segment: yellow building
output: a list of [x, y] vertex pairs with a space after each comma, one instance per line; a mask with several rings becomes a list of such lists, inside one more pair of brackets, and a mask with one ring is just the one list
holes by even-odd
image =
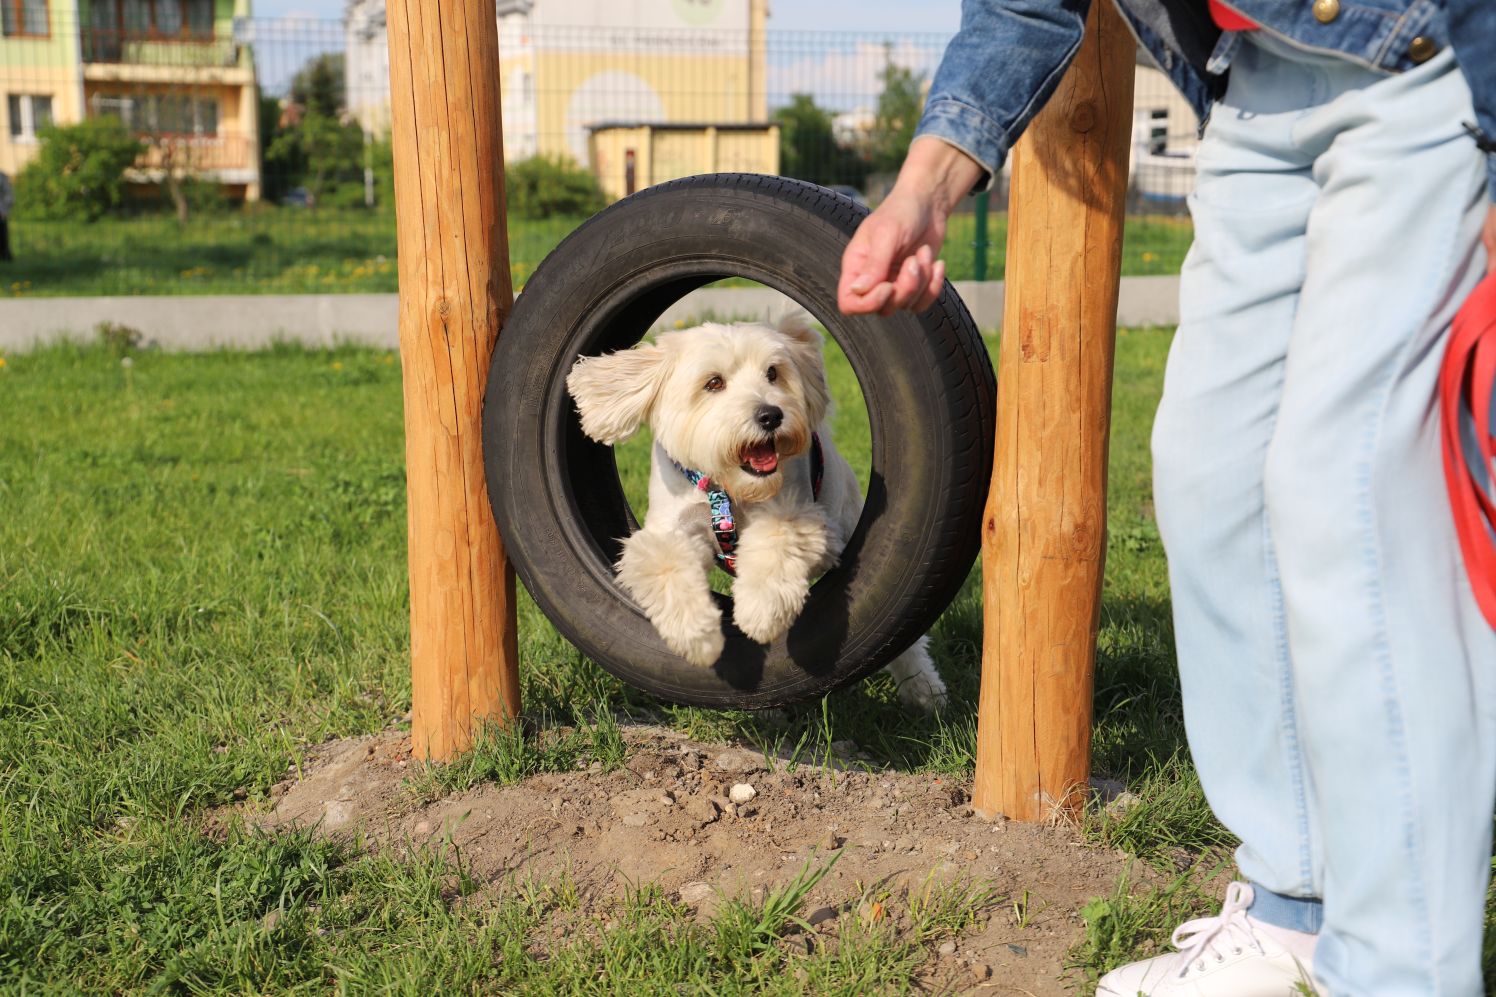
[[[250, 48], [236, 37], [235, 26], [249, 18], [251, 0], [5, 0], [18, 14], [6, 17], [0, 47], [0, 91], [5, 92], [5, 130], [0, 135], [0, 170], [14, 173], [34, 155], [38, 130], [47, 123], [70, 124], [89, 116], [109, 115], [122, 119], [149, 147], [130, 179], [143, 183], [159, 183], [165, 170], [222, 184], [231, 196], [257, 201], [260, 191], [259, 138], [255, 69]], [[48, 34], [11, 28], [37, 27], [46, 22]]]
[[74, 3], [52, 3], [24, 0], [18, 5], [12, 0], [0, 7], [0, 113], [4, 118], [0, 133], [0, 171], [14, 176], [35, 152], [37, 132], [53, 122], [72, 122], [82, 118], [83, 94], [77, 36], [77, 11]]
[[[766, 25], [768, 0], [497, 0], [504, 147], [506, 159], [524, 159], [539, 154], [565, 156], [592, 168], [612, 191], [615, 168], [592, 161], [592, 131], [602, 124], [621, 121], [655, 128], [657, 141], [676, 149], [691, 145], [704, 151], [706, 128], [720, 129], [711, 144], [726, 143], [718, 161], [738, 157], [738, 144], [748, 141], [738, 126], [755, 125], [761, 135], [768, 130]], [[384, 0], [349, 0], [346, 11], [348, 108], [368, 130], [378, 135], [389, 127], [387, 63]], [[764, 163], [755, 139], [753, 164]]]
[[584, 164], [589, 160], [588, 133], [593, 125], [610, 121], [728, 125], [767, 123], [766, 0], [502, 0], [498, 3], [506, 157], [523, 158], [537, 154], [564, 154]]
[[689, 124], [605, 123], [591, 127], [588, 160], [606, 195], [616, 200], [645, 187], [686, 176], [717, 172], [779, 173], [779, 126], [770, 124], [698, 125]]

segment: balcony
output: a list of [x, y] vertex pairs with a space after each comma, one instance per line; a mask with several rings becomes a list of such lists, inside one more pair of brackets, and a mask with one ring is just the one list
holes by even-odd
[[85, 79], [93, 81], [172, 82], [186, 80], [232, 84], [253, 82], [253, 72], [248, 60], [242, 58], [243, 48], [235, 39], [222, 37], [164, 36], [152, 33], [93, 28], [82, 31], [81, 42]]
[[257, 183], [259, 179], [258, 146], [252, 138], [239, 134], [224, 134], [215, 136], [146, 136], [147, 148], [126, 176], [134, 182], [159, 183], [166, 169], [222, 183]]

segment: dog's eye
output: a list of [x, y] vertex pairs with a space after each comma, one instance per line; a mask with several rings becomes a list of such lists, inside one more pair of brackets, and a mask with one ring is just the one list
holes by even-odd
[[704, 385], [705, 390], [711, 392], [719, 391], [724, 387], [725, 383], [722, 377], [718, 375], [714, 375]]
[[777, 381], [778, 377], [777, 367], [771, 365], [767, 370], [765, 375], [768, 382], [773, 383]]

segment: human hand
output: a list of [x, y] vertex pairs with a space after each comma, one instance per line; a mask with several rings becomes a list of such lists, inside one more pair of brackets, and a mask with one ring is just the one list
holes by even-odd
[[929, 200], [894, 190], [860, 226], [844, 253], [838, 291], [838, 305], [845, 314], [877, 313], [885, 316], [902, 307], [920, 311], [930, 306], [939, 295], [945, 276], [945, 262], [935, 258], [945, 238], [946, 216], [935, 210]]
[[945, 263], [936, 259], [945, 234], [946, 220], [954, 204], [973, 186], [982, 173], [982, 167], [958, 149], [936, 138], [915, 139], [894, 188], [880, 206], [861, 223], [843, 255], [837, 302], [844, 314], [890, 314], [901, 307], [919, 311], [929, 307], [940, 294], [945, 278]]

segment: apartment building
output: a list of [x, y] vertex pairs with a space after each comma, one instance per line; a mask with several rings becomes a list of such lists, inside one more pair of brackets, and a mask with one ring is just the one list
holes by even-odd
[[250, 0], [0, 0], [0, 92], [3, 96], [4, 127], [0, 132], [0, 170], [15, 174], [35, 153], [39, 131], [49, 123], [70, 124], [91, 116], [116, 116], [145, 141], [148, 149], [129, 178], [140, 184], [158, 183], [167, 170], [223, 185], [230, 197], [256, 201], [261, 193], [256, 72], [250, 46], [240, 40], [240, 28], [250, 17]]

